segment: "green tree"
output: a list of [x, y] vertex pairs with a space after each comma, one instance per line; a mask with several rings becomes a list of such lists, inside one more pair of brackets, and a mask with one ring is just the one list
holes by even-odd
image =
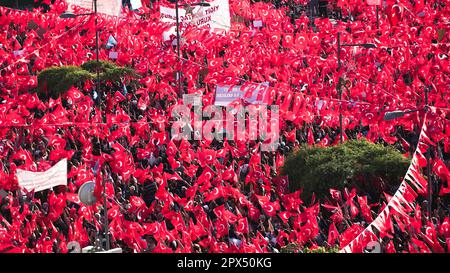
[[280, 251], [282, 253], [338, 253], [339, 251], [339, 247], [335, 246], [330, 248], [331, 247], [325, 248], [327, 247], [319, 247], [315, 249], [311, 249], [300, 245], [295, 243], [291, 243], [281, 248]]
[[330, 187], [341, 190], [345, 187], [356, 187], [359, 191], [372, 196], [378, 196], [382, 191], [391, 192], [396, 190], [406, 172], [409, 163], [409, 159], [405, 158], [402, 154], [392, 147], [372, 143], [364, 139], [347, 141], [343, 144], [329, 147], [307, 146], [302, 146], [288, 157], [282, 169], [282, 175], [288, 175], [290, 183], [289, 188], [293, 191], [303, 188], [302, 197], [308, 199], [315, 193], [319, 198], [328, 195]]
[[38, 92], [39, 97], [46, 98], [51, 97], [56, 98], [68, 91], [73, 86], [81, 87], [88, 80], [95, 80], [97, 76], [97, 67], [98, 69], [100, 82], [118, 82], [123, 78], [138, 78], [139, 76], [134, 70], [128, 67], [121, 67], [116, 65], [116, 64], [105, 61], [98, 61], [89, 61], [81, 65], [80, 67], [76, 66], [72, 66], [50, 67], [40, 72], [38, 76], [38, 88], [31, 92]]
[[78, 84], [83, 83], [87, 80], [91, 79], [95, 76], [88, 71], [76, 66], [64, 66], [60, 67], [50, 67], [40, 72], [37, 78], [38, 80], [38, 86], [37, 91], [39, 95], [46, 98], [50, 97], [55, 98], [66, 92], [73, 86]]

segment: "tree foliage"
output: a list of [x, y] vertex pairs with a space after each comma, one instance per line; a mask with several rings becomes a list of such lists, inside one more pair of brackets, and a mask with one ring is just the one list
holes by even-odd
[[281, 248], [280, 251], [282, 253], [338, 253], [339, 251], [339, 247], [335, 246], [330, 248], [320, 247], [313, 249], [307, 248], [295, 243], [291, 243]]
[[286, 162], [282, 169], [282, 174], [289, 176], [290, 183], [289, 187], [291, 191], [302, 189], [302, 197], [308, 199], [315, 193], [317, 197], [323, 197], [328, 194], [330, 188], [338, 189], [342, 190], [345, 187], [356, 187], [359, 191], [372, 196], [376, 196], [383, 192], [381, 191], [392, 192], [396, 190], [406, 172], [409, 163], [409, 159], [404, 157], [402, 154], [392, 147], [372, 143], [364, 139], [347, 141], [343, 144], [330, 147], [306, 146], [301, 147], [287, 158]]
[[138, 78], [139, 76], [134, 70], [128, 67], [120, 67], [112, 63], [105, 61], [93, 61], [89, 61], [81, 65], [80, 67], [76, 66], [70, 66], [50, 67], [40, 72], [38, 76], [38, 88], [34, 91], [43, 97], [47, 98], [49, 97], [56, 98], [68, 91], [73, 86], [81, 87], [87, 80], [95, 80], [97, 76], [97, 68], [99, 68], [99, 78], [102, 83], [106, 81], [111, 82], [119, 81], [123, 78]]

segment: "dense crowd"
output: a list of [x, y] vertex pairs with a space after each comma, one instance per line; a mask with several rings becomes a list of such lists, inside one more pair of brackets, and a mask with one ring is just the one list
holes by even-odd
[[[385, 111], [424, 108], [425, 92], [435, 110], [429, 113], [428, 136], [436, 145], [434, 163], [440, 159], [447, 167], [450, 152], [449, 89], [449, 1], [385, 1], [380, 10], [379, 29], [376, 23], [375, 6], [368, 6], [362, 1], [336, 1], [341, 15], [331, 20], [326, 16], [311, 18], [307, 11], [308, 1], [251, 2], [246, 0], [229, 0], [233, 27], [226, 33], [216, 33], [190, 26], [183, 26], [181, 44], [182, 61], [178, 63], [173, 34], [168, 41], [163, 38], [168, 25], [159, 22], [159, 5], [174, 6], [166, 1], [143, 1], [144, 7], [136, 11], [124, 10], [124, 17], [116, 18], [100, 15], [98, 19], [100, 34], [100, 59], [108, 60], [110, 51], [119, 52], [115, 64], [134, 68], [141, 76], [138, 82], [125, 78], [120, 81], [102, 84], [102, 92], [97, 92], [94, 80], [72, 88], [60, 99], [41, 99], [29, 90], [37, 87], [37, 73], [50, 66], [79, 65], [95, 58], [95, 20], [93, 16], [82, 16], [72, 19], [58, 18], [66, 9], [64, 2], [56, 1], [45, 14], [38, 10], [22, 11], [0, 8], [0, 136], [0, 182], [1, 208], [0, 245], [4, 252], [67, 252], [67, 242], [76, 241], [84, 246], [97, 244], [104, 232], [102, 201], [93, 207], [82, 205], [76, 195], [78, 188], [85, 182], [105, 179], [111, 247], [120, 247], [127, 252], [278, 252], [292, 242], [304, 248], [345, 246], [373, 220], [389, 200], [389, 193], [374, 201], [353, 189], [331, 190], [327, 200], [301, 200], [300, 191], [289, 193], [279, 172], [286, 156], [302, 143], [327, 146], [339, 142], [339, 110], [342, 105], [345, 139], [365, 137], [372, 141], [394, 145], [404, 152], [413, 152], [422, 126], [423, 111], [411, 113], [400, 119], [383, 121]], [[183, 71], [182, 90], [184, 94], [201, 94], [203, 106], [213, 104], [215, 86], [270, 82], [269, 104], [280, 105], [280, 145], [275, 152], [260, 151], [260, 141], [170, 140], [171, 110], [181, 102], [173, 72], [179, 69]], [[394, 218], [385, 233], [380, 235], [385, 252], [445, 252], [450, 250], [450, 228], [448, 202], [450, 174], [432, 169], [436, 176], [434, 213], [430, 218], [421, 197], [407, 227]], [[34, 193], [19, 189], [15, 173], [17, 168], [42, 172], [63, 158], [68, 158], [68, 186]], [[342, 66], [338, 69], [336, 42], [339, 31], [342, 44], [375, 43], [378, 48], [341, 47]], [[117, 46], [110, 50], [105, 46], [111, 34], [117, 39]], [[345, 79], [342, 98], [338, 100], [339, 78]], [[263, 27], [253, 27], [253, 20], [263, 20]]]

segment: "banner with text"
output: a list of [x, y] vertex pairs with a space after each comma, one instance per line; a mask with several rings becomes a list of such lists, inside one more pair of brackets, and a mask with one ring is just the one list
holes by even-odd
[[256, 84], [245, 85], [225, 86], [217, 86], [216, 88], [215, 101], [214, 105], [221, 106], [227, 106], [231, 103], [237, 100], [241, 99], [250, 104], [267, 104], [266, 101], [267, 93], [269, 85], [268, 83], [260, 83]]
[[63, 159], [45, 172], [34, 172], [18, 169], [17, 170], [17, 174], [19, 186], [24, 187], [28, 192], [33, 190], [36, 192], [52, 188], [53, 187], [61, 185], [67, 185], [67, 159]]
[[[231, 26], [230, 19], [229, 3], [228, 0], [216, 0], [208, 3], [211, 5], [208, 7], [195, 6], [191, 9], [187, 9], [180, 7], [178, 8], [179, 15], [178, 15], [180, 24], [184, 25], [189, 24], [193, 24], [199, 27], [207, 27], [213, 30], [218, 31], [225, 31], [229, 30]], [[162, 6], [160, 6], [160, 21], [170, 23], [176, 24], [176, 9]]]
[[[122, 4], [122, 0], [100, 0], [102, 1], [97, 1], [97, 12], [107, 14], [113, 16], [119, 16], [121, 12]], [[72, 11], [73, 9], [72, 5], [78, 6], [82, 8], [94, 11], [94, 7], [93, 0], [65, 0], [68, 5], [69, 3], [69, 11]]]

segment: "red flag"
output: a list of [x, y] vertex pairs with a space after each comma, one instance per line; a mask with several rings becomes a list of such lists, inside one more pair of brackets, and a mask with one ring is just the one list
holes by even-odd
[[450, 223], [448, 215], [444, 220], [440, 226], [439, 230], [439, 234], [444, 237], [446, 238], [450, 238]]
[[310, 127], [308, 131], [307, 140], [309, 146], [310, 144], [310, 146], [315, 144], [314, 136], [312, 131], [312, 127]]
[[103, 185], [101, 184], [103, 183], [102, 178], [101, 164], [100, 161], [97, 161], [95, 167], [94, 166], [95, 184], [94, 191], [93, 193], [97, 200], [98, 201], [102, 200]]
[[286, 136], [286, 141], [293, 142], [295, 142], [296, 138], [296, 129], [291, 130], [290, 132], [286, 131], [284, 133], [285, 138]]
[[409, 151], [410, 147], [410, 145], [404, 138], [400, 137], [399, 138], [399, 139], [403, 148], [405, 151]]
[[175, 172], [172, 174], [170, 174], [166, 172], [164, 172], [164, 178], [167, 180], [176, 180], [183, 181], [183, 179], [179, 176], [177, 172]]
[[280, 177], [276, 177], [272, 179], [272, 181], [276, 187], [277, 192], [282, 194], [286, 193], [289, 187], [289, 183], [288, 176], [282, 176]]
[[334, 221], [329, 227], [328, 240], [328, 244], [329, 246], [333, 246], [335, 243], [337, 238], [338, 241], [339, 239], [339, 233], [334, 223]]
[[293, 35], [294, 34], [285, 33], [283, 39], [283, 47], [288, 48], [292, 47], [294, 38]]
[[212, 191], [208, 193], [204, 193], [205, 198], [204, 200], [205, 202], [209, 202], [213, 200], [217, 199], [223, 196], [223, 192], [222, 187], [215, 187]]
[[130, 206], [131, 204], [129, 211], [131, 212], [135, 212], [140, 209], [146, 207], [145, 204], [145, 203], [141, 197], [135, 196], [131, 196], [129, 202], [130, 200]]
[[331, 143], [330, 139], [328, 135], [328, 133], [318, 144], [319, 146], [326, 147], [330, 145]]
[[359, 213], [359, 210], [355, 204], [353, 200], [354, 199], [350, 199], [346, 202], [350, 205], [350, 211], [351, 217], [352, 219], [356, 217]]
[[437, 158], [434, 163], [433, 166], [433, 170], [441, 179], [445, 181], [449, 181], [450, 175], [449, 171], [448, 171], [447, 167], [444, 163], [440, 158]]
[[280, 218], [283, 222], [284, 223], [286, 224], [288, 221], [291, 215], [292, 214], [287, 211], [280, 211], [282, 212], [278, 212], [280, 213], [278, 214]]
[[114, 95], [114, 99], [116, 103], [120, 103], [126, 100], [125, 96], [120, 92], [118, 91], [116, 91]]
[[341, 193], [339, 190], [333, 189], [330, 188], [329, 190], [333, 200], [340, 202], [342, 200]]
[[240, 217], [238, 221], [236, 227], [236, 232], [243, 234], [248, 234], [249, 232], [248, 221], [246, 217]]
[[387, 7], [386, 12], [388, 17], [389, 23], [390, 21], [391, 26], [396, 26], [398, 23], [402, 18], [402, 7], [396, 4], [395, 5]]
[[388, 253], [395, 253], [397, 252], [392, 241], [389, 241], [385, 247], [385, 252]]
[[228, 235], [229, 229], [229, 225], [227, 221], [226, 220], [218, 219], [214, 224], [216, 231], [216, 237], [219, 239], [227, 235]]
[[370, 207], [369, 207], [367, 199], [367, 196], [362, 196], [364, 197], [357, 196], [357, 199], [360, 206], [362, 215], [367, 222], [372, 222], [373, 220], [371, 213]]
[[83, 100], [84, 96], [82, 92], [80, 92], [77, 88], [73, 87], [68, 90], [70, 91], [67, 91], [66, 96], [68, 97], [72, 100], [73, 104], [77, 104], [79, 101]]

